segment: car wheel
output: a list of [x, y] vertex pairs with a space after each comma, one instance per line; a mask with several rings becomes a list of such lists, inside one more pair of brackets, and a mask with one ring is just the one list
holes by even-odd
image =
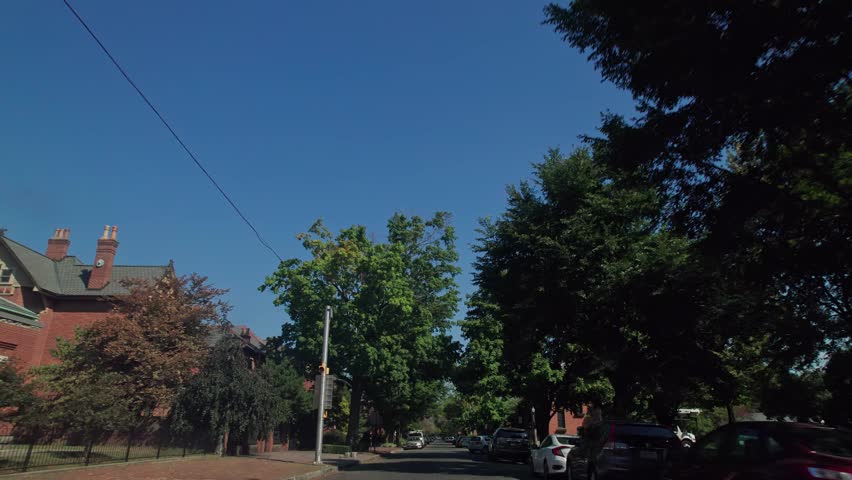
[[549, 478], [549, 474], [548, 465], [546, 461], [544, 461], [542, 467], [543, 477], [544, 479], [548, 479]]

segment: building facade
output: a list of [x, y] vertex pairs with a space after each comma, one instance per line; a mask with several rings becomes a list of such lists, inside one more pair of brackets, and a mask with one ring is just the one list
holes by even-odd
[[111, 299], [130, 293], [122, 281], [133, 279], [156, 280], [173, 271], [172, 264], [149, 266], [115, 264], [119, 244], [117, 237], [118, 228], [106, 226], [94, 246], [94, 261], [87, 263], [69, 253], [71, 242], [69, 229], [56, 229], [43, 253], [15, 241], [0, 230], [0, 361], [15, 359], [24, 368], [56, 362], [51, 353], [55, 347], [57, 338], [73, 338], [75, 328], [87, 326], [110, 315], [112, 308]]

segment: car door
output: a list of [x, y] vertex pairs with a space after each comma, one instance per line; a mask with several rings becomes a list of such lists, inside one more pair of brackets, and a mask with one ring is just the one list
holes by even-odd
[[727, 462], [732, 473], [731, 480], [765, 480], [778, 477], [768, 471], [767, 467], [771, 460], [767, 452], [767, 443], [769, 439], [765, 433], [751, 425], [734, 425], [731, 443]]
[[531, 455], [533, 466], [535, 472], [543, 472], [542, 466], [546, 458], [546, 454], [549, 447], [553, 444], [553, 440], [552, 436], [547, 436], [544, 440], [539, 446], [538, 448], [531, 448]]

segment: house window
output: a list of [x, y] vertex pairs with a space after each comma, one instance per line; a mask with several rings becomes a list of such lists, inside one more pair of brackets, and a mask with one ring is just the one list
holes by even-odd
[[558, 425], [556, 426], [559, 428], [563, 428], [563, 430], [566, 426], [566, 421], [565, 410], [560, 410], [557, 415], [557, 421]]
[[0, 284], [10, 284], [11, 282], [12, 273], [12, 269], [1, 266], [0, 267]]

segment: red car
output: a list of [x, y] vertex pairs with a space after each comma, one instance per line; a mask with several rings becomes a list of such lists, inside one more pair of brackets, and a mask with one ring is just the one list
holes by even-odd
[[743, 422], [726, 425], [706, 435], [678, 461], [674, 462], [668, 477], [679, 480], [735, 480], [768, 479], [790, 480], [811, 479], [852, 480], [852, 432], [813, 424], [782, 422]]

